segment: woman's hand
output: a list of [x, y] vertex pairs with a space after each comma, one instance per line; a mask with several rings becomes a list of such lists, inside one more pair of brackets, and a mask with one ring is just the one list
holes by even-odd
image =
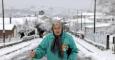
[[30, 53], [30, 56], [33, 58], [35, 55], [35, 51], [33, 49]]
[[63, 44], [62, 47], [62, 51], [64, 51], [68, 50], [68, 46], [65, 44]]

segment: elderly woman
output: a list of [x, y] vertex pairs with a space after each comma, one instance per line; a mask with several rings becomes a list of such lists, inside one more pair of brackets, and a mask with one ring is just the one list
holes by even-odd
[[52, 33], [47, 34], [43, 40], [40, 44], [35, 50], [31, 51], [31, 57], [33, 57], [33, 60], [35, 59], [39, 59], [46, 55], [47, 56], [47, 60], [77, 60], [77, 51], [78, 51], [75, 43], [74, 42], [73, 38], [72, 37], [72, 36], [67, 33], [63, 31], [63, 27], [61, 22], [59, 21], [55, 21], [57, 22], [53, 23], [52, 28]]

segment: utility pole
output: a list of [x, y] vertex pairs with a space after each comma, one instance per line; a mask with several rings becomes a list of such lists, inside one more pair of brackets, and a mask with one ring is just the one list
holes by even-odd
[[4, 1], [2, 0], [2, 12], [3, 24], [3, 38], [4, 48], [5, 46], [5, 28], [4, 17]]
[[81, 13], [81, 31], [82, 29], [82, 11]]
[[96, 26], [96, 0], [94, 0], [94, 32], [95, 34]]
[[78, 25], [78, 20], [79, 16], [78, 18], [79, 14], [77, 9], [77, 23]]

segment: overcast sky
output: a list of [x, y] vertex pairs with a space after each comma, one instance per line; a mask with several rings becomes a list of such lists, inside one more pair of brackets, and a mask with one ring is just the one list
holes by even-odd
[[[48, 6], [51, 7], [49, 6], [54, 7], [61, 7], [70, 8], [74, 8], [78, 9], [76, 8], [81, 9], [91, 9], [91, 8], [93, 4], [93, 0], [4, 0], [5, 6], [5, 8], [20, 8], [18, 9], [23, 8], [29, 8], [33, 6], [37, 7], [42, 6]], [[0, 1], [0, 10], [1, 8], [1, 0]]]

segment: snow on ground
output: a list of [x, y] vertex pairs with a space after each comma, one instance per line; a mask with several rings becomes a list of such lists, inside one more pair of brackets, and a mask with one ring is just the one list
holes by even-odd
[[[41, 41], [40, 37], [39, 39], [35, 39], [30, 41], [21, 43], [14, 46], [7, 47], [2, 49], [0, 49], [0, 51], [2, 51], [0, 55], [0, 60], [9, 60], [14, 58], [12, 57], [15, 57], [20, 54], [22, 54], [22, 53], [33, 49], [37, 47], [37, 46]], [[9, 54], [10, 53], [12, 54]]]
[[[37, 45], [42, 41], [42, 39], [36, 39], [31, 41], [28, 41], [28, 42], [24, 42], [20, 44], [17, 44], [18, 45], [12, 46], [12, 47], [8, 47], [3, 49], [0, 49], [0, 51], [4, 51], [1, 53], [1, 55], [0, 55], [0, 60], [31, 60], [31, 58], [29, 57], [29, 52], [31, 49], [33, 49], [38, 46]], [[84, 55], [84, 53], [82, 53], [82, 51], [79, 51], [79, 54], [78, 54], [78, 60], [86, 60], [86, 58], [82, 56]], [[46, 56], [39, 60], [47, 60]], [[11, 54], [8, 54], [9, 52], [12, 52]], [[17, 50], [17, 51], [14, 51], [14, 50]], [[7, 55], [4, 55], [4, 54], [7, 54]], [[13, 52], [12, 51], [13, 51]]]
[[[0, 55], [0, 60], [31, 60], [31, 57], [29, 57], [30, 53], [30, 49], [31, 50], [35, 48], [39, 45], [42, 40], [43, 39], [38, 38], [27, 42], [25, 42], [21, 43], [14, 46], [9, 47], [1, 49], [0, 50], [1, 51], [2, 51]], [[78, 57], [77, 55], [78, 59], [79, 60], [115, 60], [115, 54], [112, 54], [113, 52], [109, 50], [103, 51], [102, 51], [90, 44], [81, 39], [77, 38], [78, 37], [73, 36], [73, 38], [76, 44], [79, 51], [78, 52]], [[41, 59], [42, 60], [47, 60], [46, 56]]]
[[[113, 54], [113, 52], [110, 50], [101, 51], [101, 50], [99, 50], [99, 49], [93, 46], [94, 46], [86, 42], [84, 40], [77, 38], [73, 36], [76, 43], [77, 42], [77, 47], [78, 47], [78, 49], [80, 49], [82, 52], [84, 52], [86, 55], [84, 55], [84, 56], [89, 58], [90, 56], [91, 60], [115, 60], [115, 54]], [[81, 47], [84, 47], [84, 48]], [[84, 48], [86, 48], [84, 49]], [[86, 49], [86, 50], [85, 49]], [[87, 51], [88, 50], [88, 51]]]
[[16, 40], [8, 42], [2, 43], [0, 43], [0, 47], [1, 46], [12, 44], [17, 42], [21, 42], [22, 40], [21, 38], [20, 40]]

